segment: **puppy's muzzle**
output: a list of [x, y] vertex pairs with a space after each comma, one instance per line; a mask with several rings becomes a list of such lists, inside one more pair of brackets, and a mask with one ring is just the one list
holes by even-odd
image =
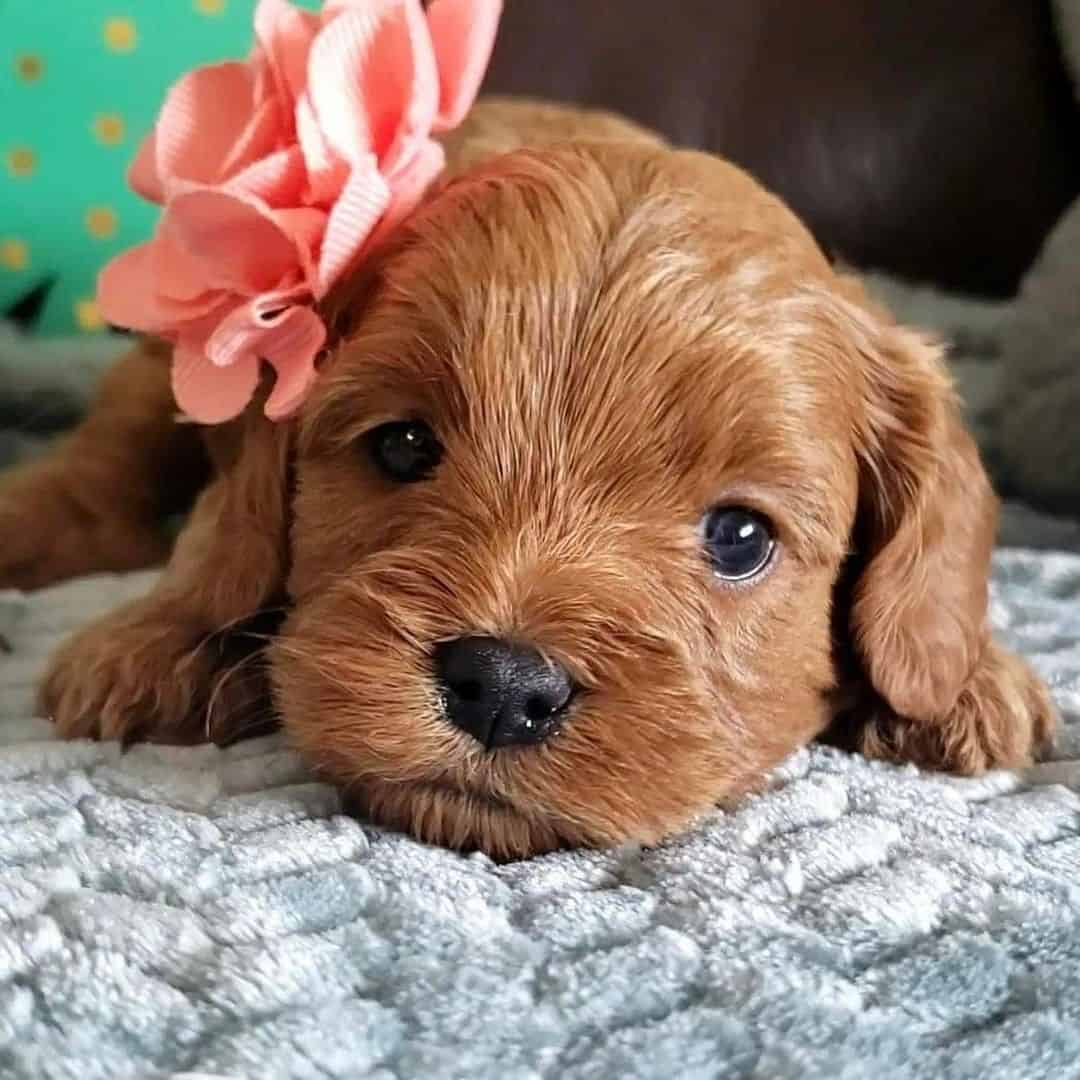
[[505, 746], [537, 744], [545, 740], [555, 731], [573, 696], [573, 683], [565, 670], [549, 661], [534, 649], [494, 638], [477, 636], [460, 638], [438, 645], [434, 655], [434, 669], [443, 697], [446, 718], [457, 727], [475, 738], [490, 750]]

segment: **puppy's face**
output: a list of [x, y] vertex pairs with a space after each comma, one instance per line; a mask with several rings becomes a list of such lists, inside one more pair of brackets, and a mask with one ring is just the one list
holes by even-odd
[[[768, 767], [823, 728], [833, 681], [830, 601], [855, 513], [858, 485], [848, 357], [822, 310], [829, 270], [795, 220], [738, 174], [701, 158], [630, 150], [513, 157], [449, 186], [386, 256], [366, 298], [352, 301], [357, 323], [326, 372], [299, 432], [292, 540], [295, 611], [272, 655], [279, 706], [295, 741], [376, 818], [434, 841], [516, 856], [559, 845], [657, 839], [714, 804], [758, 784]], [[736, 218], [720, 223], [709, 218], [726, 193]]]
[[[875, 544], [897, 566], [927, 545], [904, 525], [906, 502], [926, 509], [918, 471], [929, 471], [945, 388], [935, 366], [851, 299], [797, 221], [742, 174], [703, 155], [613, 145], [510, 155], [448, 185], [383, 254], [375, 273], [339, 301], [342, 340], [299, 424], [292, 531], [294, 611], [271, 655], [276, 698], [293, 741], [374, 818], [448, 845], [518, 856], [564, 844], [657, 840], [711, 807], [757, 786], [772, 765], [826, 727], [835, 683], [835, 597], [857, 513], [878, 522]], [[912, 701], [923, 678], [886, 570], [861, 595], [867, 642], [877, 633], [898, 656], [888, 675]]]

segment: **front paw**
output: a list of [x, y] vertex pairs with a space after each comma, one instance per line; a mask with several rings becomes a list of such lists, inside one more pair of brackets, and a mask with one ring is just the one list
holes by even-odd
[[228, 648], [221, 638], [152, 600], [140, 600], [87, 627], [63, 645], [53, 659], [40, 691], [40, 705], [62, 737], [183, 744], [211, 741], [223, 743], [264, 729], [269, 720], [270, 702], [260, 650], [242, 642], [239, 648]]
[[1029, 764], [1052, 748], [1058, 715], [1046, 687], [1024, 660], [991, 641], [963, 691], [946, 717], [928, 720], [914, 720], [896, 716], [881, 702], [859, 729], [855, 748], [869, 757], [912, 763], [925, 768], [970, 775], [997, 768], [1020, 768]]

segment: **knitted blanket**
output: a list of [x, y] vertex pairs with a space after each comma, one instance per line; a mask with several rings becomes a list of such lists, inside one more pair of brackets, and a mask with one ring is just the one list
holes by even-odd
[[993, 617], [1006, 638], [1034, 658], [1068, 716], [1057, 759], [1030, 772], [961, 780], [878, 765], [818, 747], [797, 754], [779, 771], [774, 790], [653, 850], [576, 851], [500, 866], [479, 855], [462, 857], [341, 816], [335, 791], [314, 781], [277, 736], [218, 751], [54, 742], [47, 722], [32, 717], [32, 687], [49, 650], [75, 623], [147, 587], [150, 576], [88, 579], [28, 597], [0, 593], [0, 630], [12, 649], [0, 662], [0, 1075], [15, 1078], [279, 1077], [660, 1078], [1076, 1078], [1080, 1069], [1080, 557], [1010, 550], [997, 556]]

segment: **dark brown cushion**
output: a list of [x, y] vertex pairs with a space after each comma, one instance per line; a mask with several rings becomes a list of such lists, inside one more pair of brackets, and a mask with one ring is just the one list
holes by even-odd
[[746, 167], [800, 211], [826, 247], [859, 265], [878, 267], [953, 288], [990, 294], [1011, 293], [1050, 226], [1080, 187], [1080, 115], [1062, 64], [1045, 0], [651, 0], [507, 0], [501, 35], [487, 83], [489, 91], [533, 95], [615, 108], [682, 143], [720, 152]]

